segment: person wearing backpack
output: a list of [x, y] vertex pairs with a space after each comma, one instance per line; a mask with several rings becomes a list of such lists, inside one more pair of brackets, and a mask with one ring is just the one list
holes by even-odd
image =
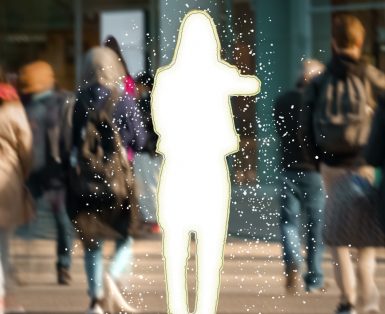
[[374, 279], [376, 260], [376, 247], [384, 244], [378, 227], [373, 203], [370, 196], [375, 170], [365, 162], [363, 151], [367, 143], [371, 124], [373, 110], [376, 105], [377, 95], [385, 90], [385, 75], [374, 67], [366, 64], [360, 59], [366, 31], [359, 19], [351, 15], [339, 14], [334, 17], [332, 23], [332, 48], [333, 56], [325, 72], [311, 83], [307, 90], [302, 125], [304, 144], [313, 150], [315, 158], [321, 162], [321, 173], [324, 180], [327, 197], [325, 208], [325, 224], [324, 237], [325, 243], [331, 247], [336, 281], [340, 291], [340, 302], [335, 313], [342, 314], [355, 314], [358, 304], [357, 281], [351, 256], [350, 247], [357, 247], [357, 264], [360, 283], [360, 300], [364, 313], [380, 313], [379, 304], [380, 298]]
[[[280, 178], [281, 194], [280, 220], [281, 238], [283, 250], [283, 257], [285, 265], [286, 289], [289, 294], [298, 294], [303, 285], [307, 292], [313, 292], [324, 291], [324, 278], [322, 266], [323, 254], [324, 249], [322, 236], [324, 200], [324, 192], [322, 179], [319, 170], [319, 163], [305, 145], [298, 145], [298, 137], [300, 133], [300, 114], [303, 107], [304, 90], [310, 81], [322, 73], [324, 69], [324, 65], [318, 61], [310, 59], [303, 61], [301, 74], [296, 88], [281, 95], [277, 100], [275, 105], [274, 114], [276, 129], [280, 139], [281, 164], [282, 170]], [[301, 271], [304, 260], [302, 256], [301, 239], [306, 235], [306, 271]], [[304, 221], [304, 228], [301, 228], [301, 221]], [[301, 276], [304, 272], [303, 283]]]
[[[70, 197], [73, 210], [70, 217], [83, 243], [84, 249], [85, 268], [87, 276], [90, 305], [86, 314], [101, 314], [106, 312], [137, 312], [124, 298], [118, 281], [132, 260], [132, 213], [135, 205], [133, 174], [126, 153], [128, 144], [138, 150], [142, 149], [145, 141], [141, 127], [143, 123], [134, 103], [124, 92], [122, 85], [124, 70], [115, 52], [108, 47], [94, 47], [86, 55], [83, 70], [83, 82], [77, 96], [73, 114], [73, 146], [70, 158], [71, 169], [70, 182]], [[115, 241], [116, 248], [107, 272], [103, 271], [103, 242], [109, 239]]]
[[36, 201], [38, 210], [47, 210], [53, 213], [57, 231], [57, 279], [59, 284], [68, 285], [71, 281], [70, 271], [71, 263], [71, 254], [73, 238], [73, 229], [66, 211], [64, 174], [60, 152], [61, 140], [61, 128], [62, 112], [67, 102], [74, 96], [70, 92], [57, 88], [52, 67], [46, 61], [36, 61], [22, 67], [20, 71], [19, 84], [22, 100], [33, 132], [33, 152], [34, 160], [31, 174], [27, 183]]

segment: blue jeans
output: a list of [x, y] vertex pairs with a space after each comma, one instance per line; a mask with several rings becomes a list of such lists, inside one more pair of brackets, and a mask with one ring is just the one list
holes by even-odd
[[[301, 239], [306, 238], [307, 258], [306, 256], [307, 271], [304, 275], [304, 279], [307, 290], [314, 288], [318, 288], [323, 286], [323, 276], [322, 263], [324, 248], [322, 236], [322, 232], [324, 221], [324, 211], [325, 196], [321, 176], [318, 172], [312, 171], [286, 171], [282, 173], [281, 182], [281, 202], [280, 223], [281, 237], [283, 248], [283, 257], [287, 272], [294, 270], [300, 270], [303, 262], [303, 258], [301, 252]], [[302, 215], [303, 224], [301, 227], [301, 213]], [[301, 234], [305, 233], [306, 237]]]
[[73, 242], [73, 227], [71, 222], [68, 217], [66, 210], [64, 208], [54, 213], [54, 217], [57, 229], [57, 269], [61, 268], [70, 269], [72, 257], [71, 254]]
[[[103, 278], [103, 241], [99, 241], [98, 244], [90, 248], [84, 248], [85, 252], [84, 256], [85, 260], [85, 268], [87, 276], [88, 286], [88, 292], [91, 299], [102, 299], [104, 295]], [[115, 253], [111, 262], [109, 269], [109, 273], [114, 280], [118, 280], [127, 267], [131, 266], [132, 260], [132, 245], [133, 241], [131, 237], [117, 240], [116, 243]]]
[[66, 210], [65, 197], [65, 190], [48, 190], [43, 195], [44, 199], [49, 207], [53, 214], [54, 219], [57, 231], [57, 245], [56, 249], [57, 253], [57, 269], [63, 268], [68, 269], [71, 267], [71, 262], [72, 258], [71, 254], [73, 242], [74, 232], [73, 226], [69, 218]]
[[[57, 264], [56, 262], [57, 269], [62, 268], [68, 269], [71, 267], [73, 238], [74, 238], [74, 229], [67, 213], [65, 199], [65, 189], [51, 189], [42, 192], [42, 194], [33, 194], [36, 204], [37, 210], [48, 212], [52, 213], [57, 233], [57, 244], [56, 248], [57, 258]], [[34, 191], [33, 187], [30, 191]]]

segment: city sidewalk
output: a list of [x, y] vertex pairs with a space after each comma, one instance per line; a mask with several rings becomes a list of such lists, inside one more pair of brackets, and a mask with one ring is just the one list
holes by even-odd
[[[298, 314], [302, 313], [327, 314], [333, 313], [337, 300], [337, 290], [332, 279], [332, 271], [330, 256], [326, 254], [324, 263], [327, 276], [330, 286], [327, 293], [315, 295], [305, 295], [294, 297], [284, 296], [282, 268], [280, 257], [280, 246], [274, 243], [258, 243], [254, 241], [231, 238], [228, 242], [225, 253], [225, 265], [222, 277], [222, 285], [218, 312], [223, 313]], [[83, 270], [82, 249], [80, 243], [76, 242], [73, 251], [73, 267], [72, 271], [73, 281], [72, 286], [64, 287], [56, 285], [55, 258], [55, 243], [51, 240], [33, 240], [27, 241], [17, 238], [12, 242], [12, 253], [16, 268], [16, 277], [21, 281], [20, 285], [13, 288], [13, 299], [23, 305], [29, 314], [67, 314], [84, 313], [88, 304], [85, 275]], [[132, 275], [128, 274], [121, 280], [131, 288], [130, 301], [141, 311], [145, 313], [165, 313], [166, 304], [160, 236], [149, 239], [136, 240], [134, 246], [135, 259], [132, 268]], [[385, 250], [379, 250], [379, 264], [377, 272], [377, 280], [382, 296], [383, 306], [385, 310]], [[191, 274], [196, 268], [193, 260], [190, 265], [190, 286], [192, 291], [194, 284]], [[107, 260], [113, 247], [111, 243], [106, 244], [105, 255]], [[194, 302], [194, 295], [190, 294], [190, 304]]]

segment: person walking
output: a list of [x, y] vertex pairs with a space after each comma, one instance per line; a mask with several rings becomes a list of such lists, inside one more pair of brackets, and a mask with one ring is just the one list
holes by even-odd
[[[97, 47], [90, 50], [86, 56], [83, 69], [83, 83], [77, 97], [73, 115], [73, 147], [71, 155], [71, 165], [73, 174], [71, 196], [74, 211], [70, 216], [82, 240], [84, 248], [85, 268], [88, 281], [88, 293], [90, 297], [90, 305], [86, 314], [100, 314], [106, 311], [136, 312], [136, 309], [126, 302], [118, 282], [125, 271], [129, 272], [129, 267], [132, 263], [132, 240], [131, 236], [132, 208], [136, 205], [133, 196], [133, 178], [132, 169], [127, 160], [126, 148], [128, 144], [140, 150], [143, 146], [140, 116], [133, 110], [129, 98], [123, 95], [122, 80], [124, 76], [124, 70], [115, 52], [107, 47]], [[116, 249], [108, 270], [104, 273], [102, 252], [104, 240], [115, 239]]]
[[14, 88], [6, 83], [5, 78], [0, 69], [0, 254], [1, 258], [0, 267], [0, 313], [3, 314], [5, 310], [5, 298], [7, 294], [7, 285], [10, 272], [9, 251], [10, 239], [15, 228], [28, 222], [33, 218], [34, 214], [32, 200], [25, 186], [25, 182], [31, 169], [32, 163], [32, 133], [26, 115], [25, 111]]
[[68, 285], [71, 281], [70, 271], [71, 263], [71, 254], [73, 238], [73, 229], [66, 212], [64, 174], [62, 166], [60, 151], [61, 127], [62, 111], [68, 100], [74, 97], [71, 93], [57, 88], [52, 67], [46, 61], [36, 61], [22, 67], [20, 71], [19, 84], [23, 102], [33, 133], [33, 149], [34, 161], [31, 174], [27, 183], [36, 201], [38, 211], [52, 211], [57, 231], [57, 261], [56, 265], [57, 275], [58, 284]]
[[354, 314], [358, 305], [357, 281], [351, 254], [351, 247], [357, 248], [358, 277], [360, 281], [360, 299], [364, 313], [380, 313], [379, 304], [380, 298], [374, 279], [376, 260], [376, 246], [382, 245], [382, 238], [373, 215], [368, 213], [375, 207], [367, 196], [370, 191], [375, 171], [365, 162], [363, 151], [368, 139], [373, 109], [376, 105], [377, 94], [385, 90], [385, 75], [374, 67], [363, 62], [361, 58], [365, 35], [365, 30], [360, 20], [351, 15], [339, 14], [332, 19], [332, 40], [333, 56], [325, 72], [313, 81], [308, 87], [302, 124], [305, 144], [314, 151], [315, 158], [321, 160], [321, 173], [324, 180], [327, 197], [325, 208], [325, 224], [324, 241], [331, 247], [336, 281], [340, 292], [340, 302], [335, 313], [342, 314]]
[[[142, 132], [136, 136], [141, 142], [139, 143], [136, 142], [132, 132], [134, 130], [144, 130], [141, 124], [145, 122], [141, 117], [141, 112], [135, 101], [136, 97], [136, 89], [135, 82], [130, 73], [121, 49], [117, 40], [113, 35], [108, 35], [104, 42], [104, 46], [113, 50], [118, 57], [118, 59], [122, 66], [125, 74], [122, 80], [124, 88], [125, 105], [120, 105], [114, 115], [118, 117], [118, 121], [121, 127], [119, 128], [126, 151], [129, 164], [135, 173], [135, 164], [134, 161], [136, 153], [144, 149], [137, 144], [144, 144], [144, 136], [148, 137]], [[131, 198], [132, 221], [131, 224], [132, 233], [135, 237], [143, 235], [143, 219], [140, 208], [139, 195], [137, 187], [137, 178], [132, 183], [133, 192]], [[130, 124], [136, 124], [136, 127], [131, 127]], [[136, 169], [139, 173], [143, 169]]]
[[[301, 230], [305, 231], [307, 252], [306, 261], [307, 268], [304, 274], [304, 282], [305, 290], [309, 292], [321, 291], [324, 287], [324, 278], [322, 264], [324, 247], [322, 238], [324, 197], [323, 183], [319, 170], [319, 164], [312, 152], [306, 146], [298, 145], [300, 130], [300, 114], [303, 108], [304, 90], [311, 80], [322, 73], [325, 66], [316, 60], [305, 60], [302, 65], [302, 72], [297, 84], [297, 88], [284, 94], [277, 99], [275, 106], [274, 114], [276, 129], [281, 141], [280, 146], [282, 174], [280, 179], [281, 189], [281, 199], [280, 222], [281, 238], [283, 249], [283, 257], [285, 265], [286, 287], [288, 293], [295, 294], [299, 292], [302, 285], [301, 277], [303, 260], [301, 242], [304, 237]], [[304, 215], [304, 222], [303, 228], [300, 222]]]

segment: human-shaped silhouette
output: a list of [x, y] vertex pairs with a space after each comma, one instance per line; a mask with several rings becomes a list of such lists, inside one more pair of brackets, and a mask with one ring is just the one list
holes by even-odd
[[221, 48], [216, 28], [209, 14], [203, 11], [190, 11], [182, 22], [172, 63], [168, 66], [159, 69], [155, 78], [155, 85], [152, 95], [152, 112], [155, 130], [159, 137], [157, 149], [164, 157], [158, 191], [158, 220], [163, 232], [163, 253], [165, 260], [168, 302], [168, 312], [174, 314], [188, 314], [186, 268], [189, 255], [190, 234], [194, 231], [197, 241], [197, 301], [195, 313], [204, 314], [212, 314], [216, 312], [224, 247], [226, 239], [230, 201], [230, 182], [226, 156], [238, 150], [239, 139], [235, 130], [230, 101], [231, 95], [256, 95], [260, 89], [260, 81], [254, 76], [241, 75], [236, 68], [221, 60], [220, 55]]

